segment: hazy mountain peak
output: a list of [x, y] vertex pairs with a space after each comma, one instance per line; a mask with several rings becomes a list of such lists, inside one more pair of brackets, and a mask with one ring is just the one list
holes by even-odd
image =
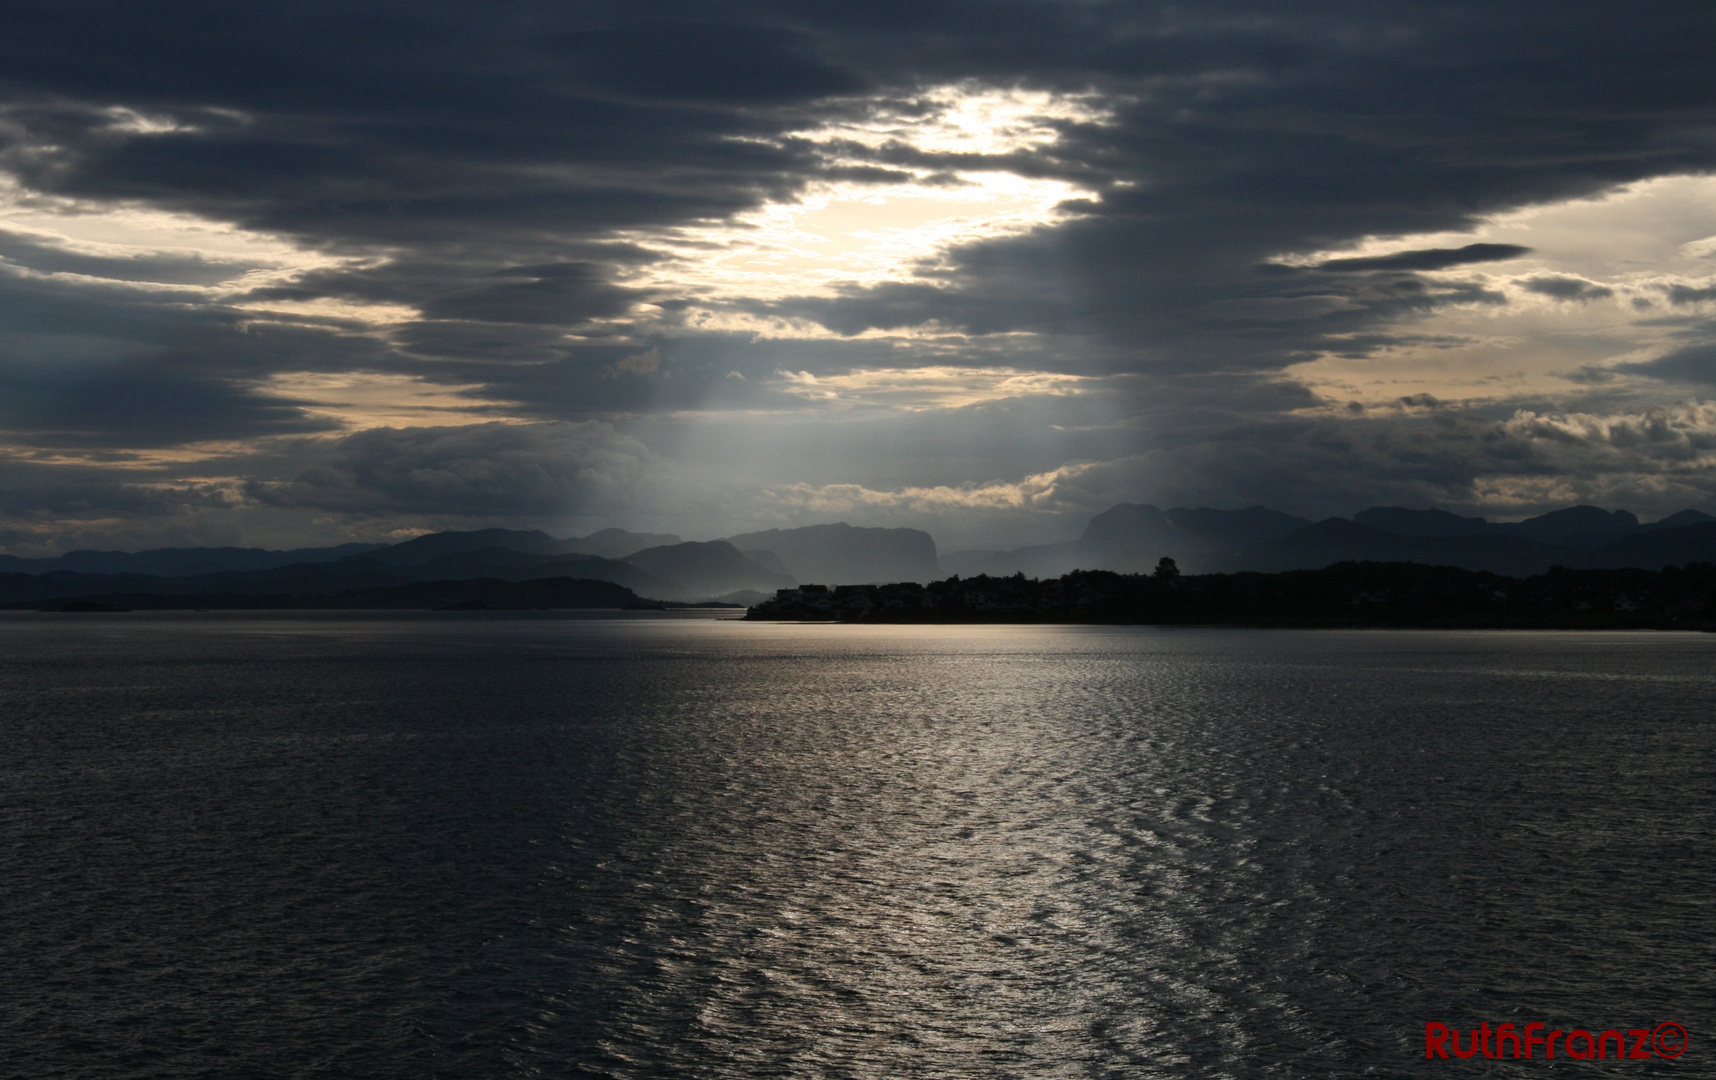
[[1369, 508], [1354, 515], [1355, 522], [1398, 535], [1418, 537], [1438, 537], [1476, 534], [1490, 531], [1494, 526], [1483, 517], [1464, 517], [1438, 508], [1414, 509], [1396, 506]]
[[480, 551], [493, 548], [502, 548], [533, 554], [547, 555], [559, 553], [560, 542], [540, 530], [517, 530], [491, 528], [482, 530], [440, 532], [417, 537], [371, 553], [367, 556], [389, 566], [409, 566], [451, 553]]
[[746, 557], [726, 539], [702, 542], [690, 541], [647, 549], [628, 556], [624, 561], [662, 579], [678, 583], [682, 593], [670, 599], [705, 599], [744, 590], [771, 591], [796, 584], [793, 578], [761, 566]]
[[1092, 517], [1078, 543], [1085, 549], [1085, 555], [1113, 558], [1128, 551], [1131, 562], [1141, 558], [1153, 565], [1155, 558], [1165, 554], [1180, 559], [1196, 556], [1282, 537], [1310, 524], [1309, 520], [1261, 506], [1229, 511], [1210, 508], [1174, 508], [1165, 512], [1151, 504], [1119, 504]]
[[1687, 508], [1642, 527], [1653, 529], [1675, 528], [1716, 521], [1716, 516], [1695, 509]]
[[1580, 505], [1551, 512], [1503, 527], [1507, 530], [1546, 543], [1565, 545], [1581, 549], [1589, 549], [1637, 530], [1640, 526], [1636, 515], [1626, 510], [1606, 511], [1596, 506]]
[[850, 584], [911, 581], [926, 582], [941, 576], [935, 540], [925, 531], [907, 528], [861, 527], [839, 522], [788, 529], [775, 529], [736, 535], [728, 539], [740, 549], [771, 552], [784, 570], [799, 581]]
[[1219, 510], [1206, 507], [1192, 508], [1172, 508], [1165, 515], [1200, 548], [1225, 549], [1286, 536], [1310, 524], [1308, 519], [1259, 505], [1236, 510]]
[[1615, 527], [1629, 527], [1638, 525], [1637, 516], [1623, 509], [1607, 511], [1599, 507], [1587, 504], [1580, 504], [1536, 516], [1517, 523], [1521, 525], [1548, 524], [1589, 526], [1603, 524]]
[[619, 559], [636, 552], [650, 548], [674, 545], [682, 542], [682, 538], [674, 534], [639, 533], [612, 527], [597, 531], [587, 536], [570, 538], [560, 543], [560, 550], [565, 553], [590, 554], [612, 559]]
[[1121, 503], [1093, 516], [1079, 539], [1089, 542], [1107, 543], [1122, 542], [1132, 539], [1140, 532], [1170, 529], [1174, 526], [1167, 513], [1152, 504], [1137, 504]]

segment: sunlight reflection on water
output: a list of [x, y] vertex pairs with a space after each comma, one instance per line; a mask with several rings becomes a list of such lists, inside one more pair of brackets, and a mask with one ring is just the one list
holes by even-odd
[[1712, 734], [1715, 639], [1695, 635], [1253, 632], [1057, 627], [841, 627], [646, 619], [298, 615], [0, 618], [5, 943], [0, 1040], [19, 1075], [519, 1076], [580, 1071], [608, 1076], [1277, 1076], [1411, 1073], [1422, 1067], [1422, 1022], [1530, 1019], [1611, 1026], [1716, 1015]]

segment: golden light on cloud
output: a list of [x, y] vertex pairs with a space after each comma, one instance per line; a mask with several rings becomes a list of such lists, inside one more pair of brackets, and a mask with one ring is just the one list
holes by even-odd
[[[796, 132], [785, 138], [816, 144], [831, 165], [876, 167], [854, 151], [895, 145], [928, 155], [950, 155], [947, 168], [889, 166], [901, 179], [815, 183], [790, 202], [771, 203], [733, 220], [626, 237], [666, 255], [668, 259], [639, 273], [638, 283], [686, 291], [717, 309], [724, 300], [775, 300], [791, 296], [832, 295], [838, 288], [922, 279], [944, 253], [958, 245], [1022, 234], [1077, 216], [1068, 201], [1093, 197], [1093, 193], [1065, 180], [1014, 173], [999, 156], [1053, 146], [1068, 123], [1104, 123], [1109, 115], [1092, 97], [960, 86], [935, 89], [907, 103], [876, 102], [869, 116]], [[781, 330], [766, 319], [715, 309], [696, 321], [706, 329], [741, 329], [770, 335]], [[820, 332], [795, 323], [789, 330], [795, 336]], [[997, 157], [993, 164], [971, 158]]]
[[104, 253], [181, 253], [267, 265], [281, 265], [313, 258], [325, 263], [333, 261], [326, 255], [314, 255], [282, 238], [193, 215], [122, 202], [99, 202], [50, 196], [22, 188], [17, 182], [0, 174], [0, 224], [58, 242], [67, 249]]
[[877, 405], [912, 411], [954, 408], [1004, 399], [1037, 396], [1069, 396], [1086, 392], [1096, 380], [1089, 377], [1047, 372], [1025, 372], [1002, 368], [934, 367], [895, 369], [860, 369], [841, 374], [816, 376], [808, 372], [781, 372], [782, 386], [789, 393], [815, 402]]
[[[1328, 259], [1369, 258], [1430, 248], [1458, 248], [1474, 242], [1516, 244], [1532, 249], [1521, 258], [1524, 264], [1550, 264], [1560, 271], [1606, 280], [1647, 281], [1664, 273], [1710, 273], [1716, 269], [1709, 261], [1716, 245], [1716, 176], [1684, 175], [1658, 178], [1618, 187], [1595, 196], [1525, 207], [1485, 218], [1469, 231], [1368, 238], [1343, 249], [1283, 255], [1278, 261], [1291, 265], [1311, 265]], [[1463, 266], [1443, 273], [1469, 274], [1475, 267]]]
[[910, 486], [889, 490], [869, 488], [859, 484], [843, 483], [820, 485], [798, 483], [765, 490], [764, 496], [779, 506], [828, 513], [844, 513], [862, 509], [903, 507], [921, 512], [935, 512], [951, 510], [1030, 510], [1050, 512], [1061, 508], [1065, 486], [1112, 462], [1071, 463], [1012, 481], [1001, 480], [963, 485]]
[[[373, 268], [382, 260], [331, 255], [303, 247], [286, 238], [201, 217], [124, 202], [97, 202], [40, 195], [0, 176], [0, 265], [17, 274], [85, 283], [118, 283], [132, 289], [182, 291], [190, 298], [270, 315], [386, 326], [418, 318], [420, 313], [405, 305], [322, 298], [300, 301], [255, 298], [247, 294], [268, 286], [284, 284], [311, 270]], [[115, 123], [135, 126], [154, 122], [127, 110], [117, 110]]]
[[46, 448], [25, 444], [0, 442], [0, 460], [26, 462], [33, 465], [95, 467], [109, 470], [145, 472], [241, 455], [255, 449], [251, 442], [231, 440], [213, 440], [166, 448], [112, 448], [90, 449]]
[[1467, 232], [1371, 238], [1351, 249], [1290, 255], [1279, 261], [1306, 267], [1331, 258], [1369, 258], [1425, 249], [1457, 249], [1473, 243], [1517, 245], [1530, 250], [1513, 259], [1416, 272], [1430, 283], [1479, 287], [1472, 301], [1450, 303], [1387, 328], [1399, 337], [1399, 345], [1352, 356], [1329, 354], [1289, 370], [1328, 401], [1384, 404], [1402, 397], [1429, 393], [1442, 400], [1478, 402], [1539, 394], [1561, 394], [1605, 379], [1626, 378], [1619, 366], [1647, 361], [1684, 346], [1674, 320], [1715, 305], [1698, 299], [1716, 285], [1716, 176], [1672, 176], [1624, 186], [1594, 197], [1528, 207], [1490, 217]]
[[694, 289], [705, 299], [745, 298], [769, 300], [790, 296], [826, 294], [836, 285], [864, 285], [921, 278], [921, 263], [956, 245], [1021, 233], [1069, 217], [1058, 205], [1083, 193], [1067, 183], [994, 172], [962, 174], [959, 187], [914, 182], [885, 185], [836, 184], [824, 186], [795, 203], [766, 206], [731, 223], [682, 231], [653, 243], [674, 257], [653, 273], [669, 278], [661, 284]]
[[1066, 124], [1105, 124], [1113, 114], [1102, 98], [1093, 94], [1059, 94], [1015, 88], [998, 88], [961, 84], [934, 88], [905, 102], [878, 102], [865, 118], [844, 120], [792, 133], [793, 137], [826, 144], [847, 141], [874, 148], [894, 143], [933, 153], [997, 155], [1044, 147], [1058, 141]]
[[494, 412], [486, 401], [469, 396], [481, 388], [473, 385], [442, 385], [411, 376], [368, 372], [292, 372], [273, 375], [264, 385], [263, 392], [299, 404], [307, 414], [340, 424], [338, 435], [369, 428], [423, 426], [449, 427], [498, 422], [523, 422]]
[[134, 135], [156, 135], [183, 132], [194, 132], [200, 129], [195, 125], [187, 124], [174, 117], [162, 114], [150, 114], [122, 106], [115, 106], [102, 110], [109, 119], [107, 130]]
[[399, 304], [354, 301], [348, 298], [322, 297], [304, 300], [269, 299], [261, 300], [246, 297], [233, 303], [236, 308], [259, 315], [280, 317], [272, 321], [310, 320], [355, 323], [378, 329], [419, 319], [422, 315], [416, 308]]

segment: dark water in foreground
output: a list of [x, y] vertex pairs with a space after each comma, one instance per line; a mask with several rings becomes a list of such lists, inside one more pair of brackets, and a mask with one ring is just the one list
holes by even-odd
[[[1142, 628], [868, 627], [475, 616], [31, 615], [0, 618], [0, 1075], [23, 1077], [554, 1076], [863, 1077], [1716, 1076], [1716, 635], [1171, 631]], [[1424, 1020], [1626, 1029], [1677, 1019], [1691, 1030], [1680, 1061], [1423, 1061]]]

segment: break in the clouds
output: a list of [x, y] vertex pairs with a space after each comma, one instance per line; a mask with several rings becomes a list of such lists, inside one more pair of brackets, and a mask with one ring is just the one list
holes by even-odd
[[695, 536], [825, 520], [928, 526], [949, 545], [1058, 538], [1113, 501], [1272, 505], [1310, 515], [1396, 501], [1508, 516], [1589, 500], [1654, 512], [1713, 502], [1711, 394], [1716, 379], [1716, 92], [1705, 77], [1716, 17], [1690, 4], [1007, 3], [381, 4], [133, 5], [68, 1], [0, 13], [0, 542], [19, 553], [82, 544], [334, 542], [472, 524], [660, 528]]

